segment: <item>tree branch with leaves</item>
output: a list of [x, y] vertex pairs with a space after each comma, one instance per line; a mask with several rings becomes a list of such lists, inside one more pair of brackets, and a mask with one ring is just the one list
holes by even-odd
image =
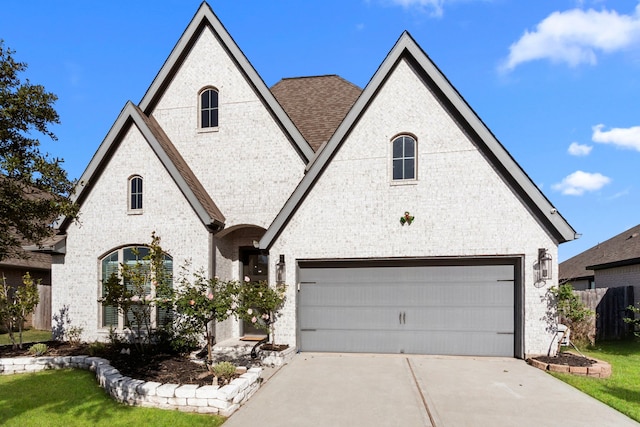
[[51, 223], [61, 216], [73, 218], [77, 215], [78, 209], [71, 199], [76, 184], [67, 178], [67, 173], [62, 167], [63, 160], [41, 152], [38, 136], [44, 136], [54, 140], [58, 139], [49, 127], [59, 123], [59, 117], [53, 106], [57, 98], [53, 93], [47, 92], [43, 86], [33, 84], [27, 79], [21, 82], [20, 75], [28, 68], [25, 63], [16, 61], [13, 56], [15, 52], [4, 46], [4, 42], [0, 39], [0, 261], [8, 258], [25, 256], [21, 246], [25, 243], [40, 244], [55, 233]]

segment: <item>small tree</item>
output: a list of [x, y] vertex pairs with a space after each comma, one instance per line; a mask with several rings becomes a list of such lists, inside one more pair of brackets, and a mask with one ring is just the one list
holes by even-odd
[[[554, 287], [549, 290], [554, 297], [556, 302], [556, 309], [560, 322], [567, 325], [578, 341], [593, 343], [592, 338], [587, 331], [587, 327], [595, 313], [591, 310], [587, 308], [578, 296], [574, 294], [572, 285], [568, 282], [557, 287]], [[558, 343], [558, 352], [560, 349], [561, 338]]]
[[633, 333], [638, 337], [640, 337], [640, 303], [637, 307], [632, 305], [627, 307], [628, 310], [633, 313], [633, 317], [624, 317], [624, 321], [632, 326]]
[[280, 315], [280, 311], [284, 305], [286, 299], [285, 295], [286, 289], [286, 285], [282, 284], [278, 284], [274, 287], [270, 287], [266, 281], [251, 282], [245, 277], [245, 283], [240, 287], [239, 292], [240, 306], [238, 310], [238, 317], [245, 321], [250, 322], [259, 328], [264, 329], [267, 333], [271, 344], [274, 344], [274, 335], [275, 329], [274, 325]]
[[103, 285], [105, 294], [99, 301], [105, 305], [117, 307], [120, 312], [125, 318], [125, 325], [132, 331], [134, 344], [140, 352], [144, 352], [145, 347], [150, 344], [155, 324], [152, 319], [153, 308], [170, 306], [171, 290], [171, 275], [164, 270], [164, 261], [166, 254], [160, 246], [160, 238], [153, 232], [151, 242], [148, 247], [148, 253], [141, 257], [139, 252], [135, 254], [137, 258], [134, 264], [120, 264], [120, 278], [116, 273], [112, 273]]
[[[23, 284], [15, 288], [7, 284], [4, 274], [0, 283], [0, 319], [8, 331], [11, 342], [14, 349], [18, 348], [22, 349], [23, 339], [22, 333], [27, 316], [33, 312], [39, 301], [38, 286], [39, 282], [35, 282], [28, 273], [23, 276]], [[14, 333], [17, 329], [20, 338], [16, 341]]]
[[233, 314], [237, 304], [237, 294], [238, 284], [234, 281], [222, 281], [217, 278], [206, 279], [202, 271], [195, 273], [192, 283], [184, 275], [174, 296], [174, 308], [176, 316], [174, 327], [181, 336], [181, 340], [188, 340], [192, 339], [199, 341], [201, 336], [207, 341], [208, 362], [212, 362], [212, 347], [215, 341], [215, 322], [223, 321]]

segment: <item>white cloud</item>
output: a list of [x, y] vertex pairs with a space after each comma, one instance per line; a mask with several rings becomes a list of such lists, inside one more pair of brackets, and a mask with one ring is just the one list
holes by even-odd
[[607, 200], [612, 200], [620, 198], [626, 196], [630, 194], [630, 190], [628, 189], [621, 191], [607, 198]]
[[597, 61], [596, 52], [608, 53], [621, 50], [640, 43], [640, 3], [632, 14], [627, 15], [604, 9], [600, 11], [576, 9], [551, 14], [537, 25], [534, 31], [525, 31], [524, 35], [516, 42], [511, 45], [509, 55], [501, 67], [502, 71], [510, 71], [520, 64], [533, 60], [546, 59], [559, 63], [566, 63], [571, 66], [576, 66], [583, 63], [594, 65]]
[[440, 17], [443, 15], [443, 11], [445, 3], [451, 4], [455, 2], [488, 1], [489, 0], [387, 0], [387, 2], [392, 4], [401, 6], [406, 9], [412, 8], [416, 8], [430, 11], [430, 15], [436, 17]]
[[552, 188], [557, 191], [559, 191], [566, 195], [574, 195], [579, 196], [588, 191], [596, 191], [611, 182], [611, 178], [605, 176], [599, 173], [591, 173], [580, 171], [576, 171], [563, 179], [562, 182], [553, 185]]
[[580, 144], [576, 142], [572, 142], [569, 147], [567, 152], [571, 155], [576, 156], [585, 156], [589, 155], [593, 147], [592, 146]]
[[607, 131], [603, 131], [605, 125], [599, 124], [591, 128], [593, 129], [592, 140], [595, 142], [607, 144], [612, 144], [620, 148], [633, 149], [640, 152], [640, 126], [638, 126], [627, 128], [612, 128]]
[[431, 10], [431, 16], [442, 16], [443, 12], [443, 8], [445, 0], [390, 0], [391, 3], [397, 5], [407, 8], [416, 7]]

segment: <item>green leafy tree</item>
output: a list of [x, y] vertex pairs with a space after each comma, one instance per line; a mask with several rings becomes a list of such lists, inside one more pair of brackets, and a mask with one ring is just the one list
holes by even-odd
[[[27, 316], [32, 313], [39, 302], [38, 286], [38, 282], [34, 281], [28, 273], [23, 276], [23, 281], [22, 285], [15, 287], [10, 286], [6, 281], [4, 274], [0, 283], [0, 320], [8, 331], [13, 349], [18, 348], [22, 349], [23, 339], [22, 335]], [[18, 331], [18, 340], [16, 340], [14, 332]]]
[[12, 52], [0, 39], [0, 261], [7, 258], [24, 256], [21, 246], [26, 242], [39, 244], [45, 239], [53, 235], [52, 221], [61, 216], [76, 217], [78, 207], [70, 200], [75, 184], [67, 178], [67, 173], [60, 167], [63, 161], [40, 151], [40, 142], [36, 136], [46, 136], [53, 140], [57, 139], [49, 126], [59, 123], [59, 117], [53, 106], [58, 97], [46, 91], [43, 86], [31, 84], [29, 80], [21, 81], [19, 74], [26, 70], [26, 64], [15, 60]]
[[[573, 341], [593, 343], [593, 338], [589, 336], [589, 323], [595, 314], [594, 311], [587, 308], [579, 297], [573, 291], [573, 287], [569, 282], [556, 287], [551, 288], [550, 291], [555, 299], [557, 312], [560, 322], [567, 325], [571, 331]], [[557, 346], [560, 347], [560, 341]]]
[[203, 272], [196, 272], [193, 277], [193, 282], [183, 276], [175, 293], [174, 301], [175, 323], [174, 327], [180, 340], [188, 340], [196, 343], [203, 337], [207, 342], [208, 361], [212, 362], [212, 347], [215, 341], [215, 322], [220, 322], [225, 320], [234, 313], [237, 306], [237, 294], [238, 284], [234, 281], [222, 281], [217, 278], [206, 279]]
[[239, 317], [246, 322], [250, 322], [260, 329], [264, 329], [269, 336], [271, 344], [274, 344], [274, 334], [275, 330], [274, 325], [278, 318], [286, 300], [285, 293], [286, 289], [286, 285], [282, 284], [278, 284], [274, 287], [270, 287], [266, 281], [251, 282], [245, 277], [245, 281], [239, 289], [239, 295], [240, 305], [237, 312]]

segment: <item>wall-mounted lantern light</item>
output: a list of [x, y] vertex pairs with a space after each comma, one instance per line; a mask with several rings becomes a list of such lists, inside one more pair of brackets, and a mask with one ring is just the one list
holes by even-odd
[[285, 256], [284, 254], [280, 254], [278, 263], [276, 263], [276, 282], [278, 285], [283, 284], [285, 283], [286, 277], [286, 273]]
[[535, 269], [536, 277], [536, 282], [543, 282], [552, 278], [552, 258], [550, 254], [547, 250], [543, 248], [539, 248], [538, 250], [537, 269]]

